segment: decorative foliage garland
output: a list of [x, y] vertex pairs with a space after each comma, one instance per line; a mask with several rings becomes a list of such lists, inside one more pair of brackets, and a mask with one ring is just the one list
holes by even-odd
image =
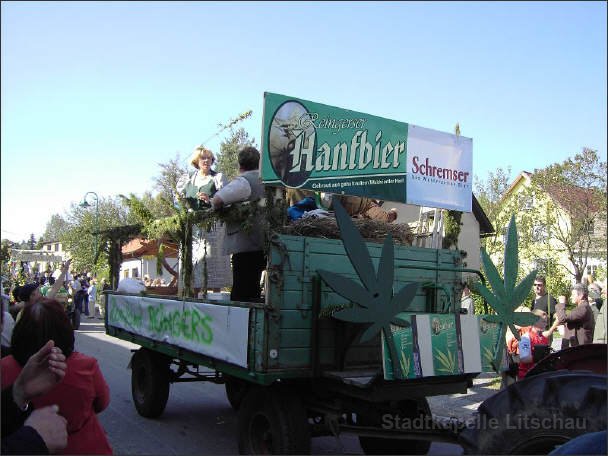
[[[263, 209], [258, 201], [233, 204], [219, 210], [207, 209], [193, 210], [181, 205], [175, 209], [175, 214], [171, 216], [153, 220], [149, 219], [142, 229], [143, 234], [149, 239], [161, 240], [169, 238], [179, 243], [182, 273], [180, 278], [183, 285], [183, 295], [192, 296], [191, 282], [192, 274], [192, 228], [196, 225], [199, 229], [209, 232], [218, 222], [239, 224], [245, 232], [251, 232], [254, 226], [265, 220]], [[206, 264], [203, 264], [203, 285], [207, 284], [206, 269]]]
[[[121, 250], [124, 243], [134, 238], [142, 232], [142, 224], [129, 225], [119, 226], [100, 231], [100, 245], [106, 247], [103, 251], [107, 251], [110, 270], [110, 277], [112, 288], [116, 289], [119, 280], [120, 266], [122, 262], [122, 254]], [[98, 254], [103, 249], [99, 249]]]
[[462, 212], [454, 210], [443, 210], [444, 229], [445, 233], [442, 243], [442, 248], [448, 249], [453, 246], [457, 247], [458, 238], [461, 231], [461, 226]]

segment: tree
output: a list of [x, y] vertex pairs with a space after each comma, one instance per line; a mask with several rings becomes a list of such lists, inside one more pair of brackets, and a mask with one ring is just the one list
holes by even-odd
[[[153, 205], [158, 204], [157, 210], [164, 213], [165, 217], [172, 214], [170, 207], [176, 205], [178, 200], [177, 191], [177, 183], [181, 177], [187, 173], [187, 169], [180, 164], [180, 156], [178, 152], [174, 159], [169, 160], [167, 163], [159, 163], [160, 170], [160, 174], [153, 178], [154, 182], [154, 188], [159, 192], [157, 196], [158, 200], [155, 202], [149, 201]], [[154, 198], [150, 194], [150, 199]], [[164, 199], [165, 204], [162, 203]]]
[[36, 244], [36, 242], [35, 237], [33, 233], [31, 233], [28, 243], [28, 246], [30, 250], [33, 250], [35, 248]]
[[[458, 248], [458, 240], [461, 230], [462, 211], [452, 210], [443, 210], [442, 216], [444, 223], [444, 236], [442, 242], [442, 246], [444, 249], [448, 249], [452, 247]], [[461, 131], [459, 122], [456, 122], [454, 129], [454, 133], [457, 137], [461, 135]]]
[[141, 202], [149, 211], [154, 218], [160, 218], [170, 216], [173, 214], [172, 207], [174, 206], [163, 193], [159, 193], [154, 196], [151, 192], [145, 192], [141, 198]]
[[552, 201], [545, 221], [551, 236], [568, 258], [569, 264], [567, 270], [577, 282], [581, 281], [590, 256], [606, 259], [606, 252], [607, 176], [607, 163], [601, 160], [596, 151], [588, 148], [583, 148], [581, 153], [560, 163], [554, 164], [540, 170], [536, 170], [532, 177], [532, 181], [535, 187], [551, 195]]
[[509, 187], [511, 180], [511, 167], [506, 168], [497, 168], [495, 172], [489, 172], [487, 177], [484, 181], [475, 176], [475, 194], [477, 199], [489, 218], [493, 223], [500, 206], [501, 199]]
[[61, 242], [63, 236], [68, 229], [69, 225], [67, 221], [62, 216], [58, 214], [53, 214], [51, 218], [47, 223], [45, 230], [41, 238], [46, 242], [50, 242], [57, 241]]
[[10, 253], [11, 249], [15, 247], [15, 243], [7, 239], [2, 239], [0, 246], [0, 274], [4, 277], [9, 278], [11, 277], [10, 270]]
[[247, 146], [252, 146], [257, 147], [257, 145], [254, 138], [250, 138], [248, 133], [242, 127], [236, 130], [230, 127], [230, 135], [221, 143], [220, 152], [217, 162], [217, 169], [222, 172], [226, 176], [229, 181], [239, 174], [238, 155], [239, 150]]
[[[474, 185], [475, 189], [475, 195], [495, 229], [493, 234], [481, 240], [481, 245], [488, 253], [499, 267], [502, 267], [502, 256], [504, 251], [503, 234], [506, 233], [506, 228], [510, 218], [511, 211], [518, 211], [512, 207], [508, 210], [504, 210], [505, 202], [503, 198], [511, 182], [511, 167], [506, 168], [497, 168], [494, 172], [490, 171], [486, 179], [484, 180], [475, 177]], [[520, 250], [523, 256], [527, 250], [527, 244], [525, 239], [520, 239]], [[518, 219], [517, 222], [520, 231], [526, 226], [526, 222]]]
[[106, 245], [99, 245], [99, 256], [95, 262], [95, 233], [115, 227], [129, 225], [135, 217], [130, 216], [124, 204], [117, 198], [100, 198], [98, 203], [99, 211], [99, 226], [96, 225], [96, 217], [95, 210], [85, 210], [75, 203], [71, 205], [67, 220], [69, 226], [61, 240], [64, 244], [64, 249], [70, 252], [73, 259], [72, 266], [77, 271], [91, 270], [97, 273], [107, 266], [107, 257], [110, 248]]
[[[506, 228], [511, 215], [516, 214], [520, 240], [520, 259], [546, 276], [549, 282], [554, 281], [553, 289], [563, 289], [567, 287], [567, 276], [581, 282], [589, 257], [606, 258], [606, 162], [602, 162], [595, 151], [585, 148], [582, 152], [560, 163], [552, 164], [533, 173], [528, 173], [530, 184], [523, 186], [517, 191], [506, 193], [510, 186], [510, 168], [489, 173], [487, 181], [475, 181], [478, 199], [496, 230], [496, 234], [485, 239], [481, 242], [497, 264], [501, 264]], [[563, 257], [569, 259], [566, 264]]]

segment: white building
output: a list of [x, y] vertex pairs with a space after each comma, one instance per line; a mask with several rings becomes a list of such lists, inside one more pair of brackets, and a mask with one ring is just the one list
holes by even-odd
[[[445, 234], [444, 227], [438, 216], [440, 211], [433, 208], [422, 208], [416, 205], [386, 202], [383, 208], [387, 210], [394, 206], [399, 214], [396, 223], [407, 223], [412, 229], [416, 236], [413, 246], [442, 248], [441, 241]], [[472, 199], [472, 213], [462, 212], [461, 228], [457, 244], [458, 249], [466, 252], [466, 268], [480, 270], [480, 250], [481, 246], [480, 239], [494, 233], [494, 228], [477, 200], [473, 194]], [[434, 225], [438, 234], [435, 238], [435, 245], [433, 245], [433, 229]]]
[[[159, 247], [159, 242], [152, 240], [146, 240], [142, 238], [135, 238], [122, 247], [122, 252], [123, 260], [120, 271], [120, 278], [136, 278], [143, 279], [146, 275], [152, 279], [159, 278], [163, 279], [165, 284], [171, 283], [174, 277], [166, 268], [162, 267], [162, 274], [157, 274], [157, 258]], [[177, 246], [171, 243], [165, 243], [164, 257], [169, 267], [176, 271], [178, 270], [178, 251]]]
[[[69, 256], [68, 252], [64, 251], [61, 242], [54, 241], [52, 242], [44, 242], [40, 249], [31, 250], [27, 249], [11, 249], [11, 261], [16, 262], [23, 262], [29, 274], [37, 270], [42, 276], [47, 270], [51, 274], [60, 268], [62, 262], [66, 260]], [[16, 268], [21, 265], [15, 265]]]

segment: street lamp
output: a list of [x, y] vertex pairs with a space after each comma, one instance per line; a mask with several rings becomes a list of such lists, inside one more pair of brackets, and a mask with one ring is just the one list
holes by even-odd
[[94, 192], [87, 192], [84, 196], [82, 202], [78, 205], [83, 208], [92, 207], [86, 200], [88, 195], [93, 195], [95, 198], [95, 208], [96, 212], [95, 217], [95, 257], [97, 256], [98, 248], [99, 224], [99, 206], [98, 204], [99, 200], [98, 195]]

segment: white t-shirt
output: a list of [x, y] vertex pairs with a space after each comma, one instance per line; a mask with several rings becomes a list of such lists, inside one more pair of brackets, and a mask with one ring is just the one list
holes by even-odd
[[15, 321], [9, 312], [3, 310], [3, 323], [1, 337], [1, 342], [2, 346], [9, 347], [11, 346], [11, 340], [13, 329], [15, 325]]
[[217, 192], [215, 196], [219, 196], [225, 205], [231, 204], [237, 202], [247, 201], [251, 193], [251, 187], [248, 180], [242, 176], [238, 176], [233, 180]]
[[70, 285], [72, 290], [72, 295], [73, 295], [82, 288], [81, 282], [78, 280], [73, 280]]
[[468, 315], [473, 315], [474, 313], [474, 303], [472, 298], [469, 294], [468, 296], [464, 296], [461, 300], [461, 308], [466, 309]]
[[95, 302], [96, 298], [96, 286], [95, 284], [91, 284], [87, 290], [87, 292], [89, 296], [89, 301], [94, 302]]

